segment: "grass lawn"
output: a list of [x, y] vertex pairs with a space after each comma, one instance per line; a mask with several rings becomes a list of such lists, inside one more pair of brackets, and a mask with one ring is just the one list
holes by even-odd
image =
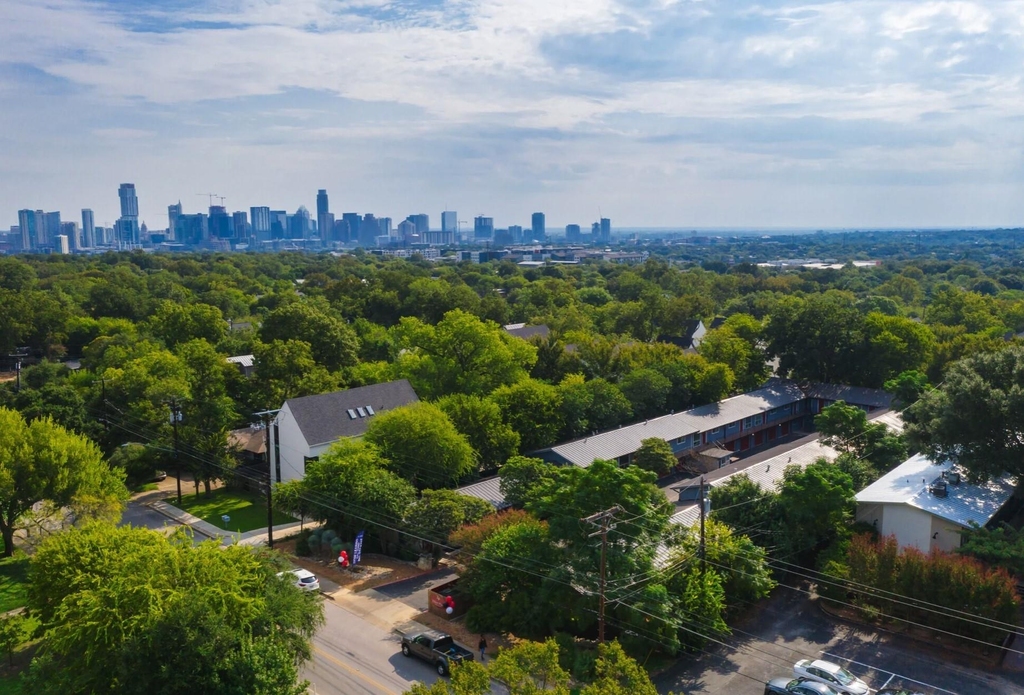
[[[0, 695], [21, 695], [23, 691], [21, 685], [21, 673], [15, 673], [17, 674], [0, 677]], [[5, 654], [3, 657], [5, 665], [7, 658]]]
[[[265, 498], [259, 495], [248, 492], [222, 488], [213, 491], [208, 495], [202, 492], [197, 495], [183, 493], [180, 508], [221, 529], [226, 528], [221, 517], [226, 514], [230, 516], [227, 530], [241, 533], [266, 527], [267, 520]], [[275, 510], [273, 517], [274, 526], [298, 520]], [[175, 496], [165, 501], [176, 506]]]
[[9, 558], [0, 558], [0, 614], [23, 606], [26, 602], [26, 588], [29, 559], [24, 554]]

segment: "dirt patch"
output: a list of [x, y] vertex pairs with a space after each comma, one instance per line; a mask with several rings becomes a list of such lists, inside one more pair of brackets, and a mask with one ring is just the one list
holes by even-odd
[[369, 553], [363, 554], [360, 565], [342, 570], [333, 559], [295, 556], [295, 539], [275, 543], [275, 549], [289, 555], [292, 562], [332, 582], [356, 592], [389, 583], [422, 575], [431, 570], [421, 570], [415, 564], [380, 555]]
[[[444, 619], [427, 611], [416, 616], [414, 620], [427, 627], [451, 635], [456, 641], [472, 651], [476, 657], [479, 653], [477, 647], [481, 633], [473, 633], [465, 624], [465, 617], [461, 616], [453, 620]], [[507, 648], [513, 645], [513, 636], [494, 633], [484, 633], [488, 646], [486, 652], [490, 657], [497, 654], [499, 648]]]

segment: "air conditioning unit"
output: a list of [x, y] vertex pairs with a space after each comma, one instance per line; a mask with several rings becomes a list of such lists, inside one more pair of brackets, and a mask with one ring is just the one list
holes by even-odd
[[944, 480], [940, 480], [933, 483], [929, 488], [930, 493], [937, 497], [944, 498], [948, 496], [948, 491], [947, 484]]

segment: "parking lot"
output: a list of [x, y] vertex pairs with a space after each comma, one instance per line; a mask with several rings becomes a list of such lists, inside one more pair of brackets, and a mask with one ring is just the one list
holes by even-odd
[[1024, 695], [1024, 674], [983, 668], [964, 663], [955, 663], [940, 651], [889, 635], [859, 629], [828, 617], [802, 593], [779, 586], [768, 601], [738, 623], [734, 635], [721, 640], [730, 646], [710, 644], [703, 654], [684, 659], [654, 679], [660, 693], [681, 692], [689, 694], [763, 695], [765, 681], [775, 677], [791, 676], [793, 664], [800, 659], [824, 659], [839, 664], [864, 680], [875, 690], [885, 687], [903, 687], [930, 695]]

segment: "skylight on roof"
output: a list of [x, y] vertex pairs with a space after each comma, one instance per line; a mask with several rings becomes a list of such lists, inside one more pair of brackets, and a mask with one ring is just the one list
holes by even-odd
[[363, 407], [359, 407], [356, 409], [358, 413], [360, 418], [366, 417], [368, 415], [367, 414]]
[[351, 409], [347, 409], [347, 414], [349, 415], [350, 419], [356, 419], [357, 415], [355, 411]]
[[368, 414], [372, 416], [372, 415], [376, 415], [374, 410], [371, 406], [367, 405], [365, 408]]

